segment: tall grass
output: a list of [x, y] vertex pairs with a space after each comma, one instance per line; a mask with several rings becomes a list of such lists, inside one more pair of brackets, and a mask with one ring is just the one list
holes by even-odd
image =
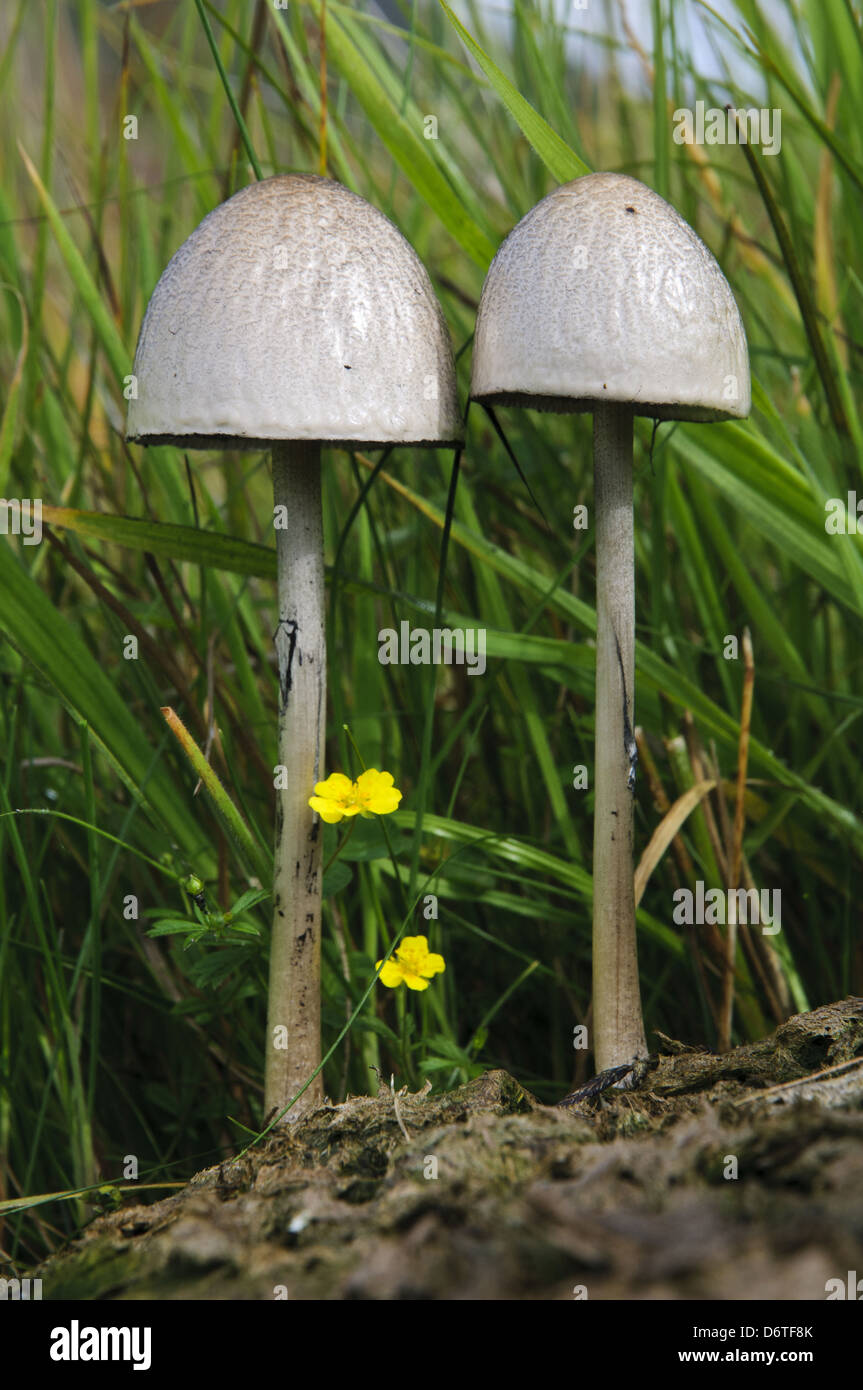
[[[550, 4], [511, 0], [503, 31], [475, 4], [401, 3], [402, 25], [333, 0], [326, 5], [326, 109], [321, 112], [321, 3], [110, 6], [91, 0], [16, 1], [0, 15], [0, 497], [44, 499], [44, 543], [0, 542], [0, 1202], [105, 1183], [135, 1154], [143, 1181], [183, 1178], [260, 1128], [268, 908], [250, 896], [242, 941], [218, 917], [268, 876], [275, 752], [274, 575], [267, 458], [125, 446], [123, 392], [143, 311], [162, 268], [207, 210], [260, 173], [318, 171], [325, 128], [327, 171], [392, 216], [428, 266], [451, 327], [465, 399], [475, 310], [487, 264], [504, 234], [554, 183], [600, 167], [633, 173], [672, 201], [715, 252], [740, 304], [751, 348], [755, 408], [745, 424], [636, 426], [637, 714], [644, 740], [635, 815], [639, 854], [675, 800], [699, 781], [721, 784], [696, 803], [647, 879], [639, 911], [641, 973], [648, 1029], [715, 1046], [722, 988], [722, 941], [671, 920], [677, 886], [725, 883], [744, 672], [726, 640], [751, 630], [755, 669], [743, 881], [782, 892], [781, 934], [740, 933], [733, 1040], [757, 1037], [789, 1013], [863, 988], [859, 887], [863, 824], [858, 723], [863, 707], [863, 541], [825, 530], [827, 499], [863, 495], [860, 406], [863, 371], [863, 31], [857, 0], [698, 7], [726, 65], [721, 83], [700, 76], [689, 39], [696, 4], [656, 0], [651, 49], [614, 26], [591, 40]], [[376, 824], [359, 828], [329, 882], [323, 950], [325, 1048], [358, 1005], [402, 918], [411, 886], [437, 896], [439, 916], [413, 915], [448, 967], [421, 997], [373, 991], [324, 1071], [332, 1098], [376, 1086], [373, 1065], [405, 1082], [447, 1085], [499, 1065], [551, 1101], [589, 1068], [572, 1030], [589, 1019], [592, 792], [573, 789], [574, 766], [593, 767], [593, 536], [572, 528], [573, 505], [592, 502], [590, 418], [500, 412], [528, 492], [488, 420], [474, 408], [453, 511], [441, 603], [446, 622], [488, 629], [488, 673], [379, 664], [378, 629], [433, 621], [452, 460], [406, 449], [381, 460], [335, 452], [325, 461], [325, 536], [329, 575], [329, 769], [383, 766], [406, 794], [387, 845]], [[781, 110], [782, 152], [675, 143], [673, 111], [696, 102]], [[0, 1255], [15, 1268], [53, 1248], [93, 1207], [83, 1199], [6, 1215]], [[248, 827], [249, 842], [234, 839], [159, 711], [175, 708]], [[147, 932], [178, 919], [196, 925], [197, 938]], [[206, 884], [206, 920], [184, 884], [192, 873]]]

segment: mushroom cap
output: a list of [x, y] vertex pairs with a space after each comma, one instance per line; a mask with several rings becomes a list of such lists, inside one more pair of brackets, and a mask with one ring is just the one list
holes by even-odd
[[732, 292], [713, 255], [672, 206], [636, 179], [613, 173], [593, 173], [557, 188], [518, 222], [495, 256], [483, 287], [474, 340], [471, 393], [475, 399], [567, 413], [593, 410], [597, 402], [628, 404], [634, 413], [663, 419], [712, 420], [749, 414], [751, 393], [746, 337]]
[[126, 438], [146, 444], [179, 444], [187, 448], [261, 448], [274, 441], [303, 440], [370, 446], [397, 443], [445, 445], [462, 439], [451, 342], [427, 272], [412, 247], [383, 213], [337, 182], [311, 175], [286, 175], [250, 184], [207, 215], [172, 258], [155, 288], [142, 325], [133, 366], [138, 398], [129, 401]]

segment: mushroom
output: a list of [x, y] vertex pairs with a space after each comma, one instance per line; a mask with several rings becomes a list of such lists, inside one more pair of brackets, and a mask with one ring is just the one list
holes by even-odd
[[[126, 438], [144, 444], [169, 444], [189, 449], [272, 449], [279, 613], [275, 639], [279, 685], [278, 757], [289, 785], [277, 789], [274, 881], [264, 1113], [284, 1109], [320, 1064], [320, 1010], [321, 822], [307, 804], [315, 784], [323, 779], [326, 695], [325, 607], [320, 470], [321, 446], [452, 445], [462, 438], [450, 339], [427, 273], [410, 244], [381, 212], [337, 182], [316, 176], [289, 174], [250, 184], [208, 215], [175, 254], [153, 292], [139, 335]], [[291, 1120], [321, 1100], [320, 1075], [290, 1112]]]
[[597, 1072], [628, 1064], [647, 1054], [638, 978], [633, 869], [633, 801], [637, 756], [634, 738], [634, 680], [633, 416], [641, 415], [663, 420], [710, 421], [747, 416], [751, 404], [747, 343], [734, 297], [714, 257], [673, 207], [645, 185], [626, 175], [596, 172], [557, 188], [522, 219], [499, 248], [483, 287], [474, 340], [471, 397], [480, 401], [564, 413], [593, 413], [597, 590], [593, 950], [593, 1044]]

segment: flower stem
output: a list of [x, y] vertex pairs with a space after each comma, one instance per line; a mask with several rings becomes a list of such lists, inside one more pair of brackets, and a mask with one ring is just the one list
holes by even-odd
[[357, 817], [351, 819], [347, 833], [337, 846], [330, 858], [324, 867], [324, 874], [326, 874], [337, 860], [348, 843], [356, 825]]

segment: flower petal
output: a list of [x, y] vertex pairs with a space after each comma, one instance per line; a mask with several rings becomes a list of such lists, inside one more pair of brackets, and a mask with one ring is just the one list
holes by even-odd
[[403, 938], [398, 948], [398, 954], [412, 955], [418, 953], [422, 955], [428, 953], [428, 944], [427, 937], [419, 935], [417, 936], [407, 936]]
[[440, 954], [434, 953], [429, 953], [421, 968], [423, 975], [430, 978], [434, 974], [445, 971], [445, 963], [444, 959]]
[[[380, 972], [379, 981], [388, 988], [396, 988], [401, 984], [404, 977], [403, 973], [398, 964], [391, 957], [383, 966]], [[377, 962], [376, 969], [380, 966], [380, 962]]]
[[314, 796], [309, 799], [308, 804], [321, 818], [325, 823], [332, 824], [338, 823], [345, 814], [343, 808], [333, 801], [319, 796]]
[[402, 793], [395, 788], [392, 774], [372, 768], [367, 770], [358, 778], [356, 791], [357, 799], [363, 807], [363, 814], [387, 814], [395, 810], [402, 798]]
[[374, 768], [370, 768], [363, 772], [357, 780], [357, 784], [360, 791], [369, 791], [381, 786], [392, 787], [394, 779], [391, 773], [381, 772]]
[[405, 974], [404, 978], [405, 983], [411, 990], [420, 991], [427, 989], [429, 985], [429, 981], [416, 974]]
[[316, 783], [314, 789], [315, 794], [328, 799], [341, 801], [353, 799], [354, 789], [354, 783], [344, 773], [332, 773], [325, 781]]

